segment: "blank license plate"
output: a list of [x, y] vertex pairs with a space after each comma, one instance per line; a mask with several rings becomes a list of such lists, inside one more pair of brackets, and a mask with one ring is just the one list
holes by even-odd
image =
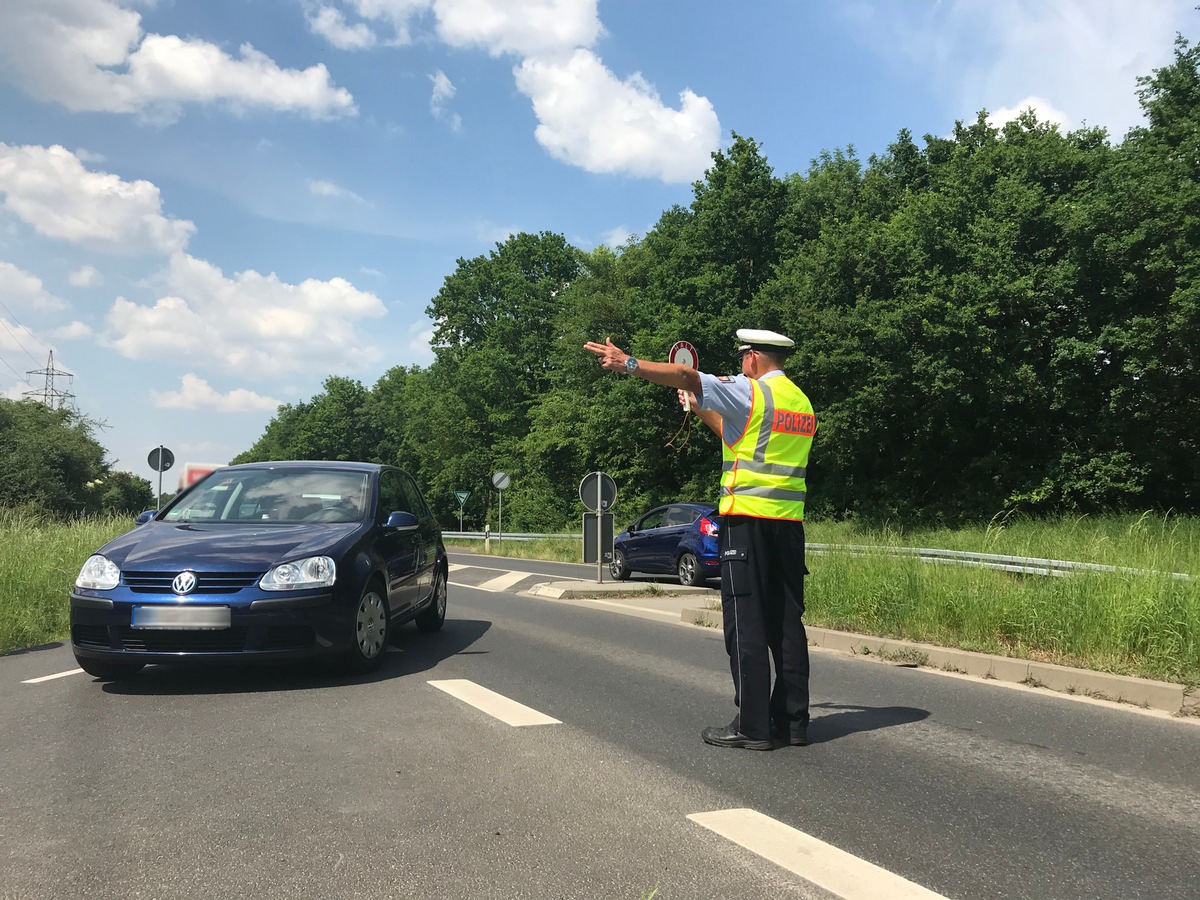
[[134, 606], [132, 612], [131, 626], [136, 629], [190, 629], [213, 630], [230, 628], [231, 623], [231, 609], [226, 606], [186, 607], [151, 606]]

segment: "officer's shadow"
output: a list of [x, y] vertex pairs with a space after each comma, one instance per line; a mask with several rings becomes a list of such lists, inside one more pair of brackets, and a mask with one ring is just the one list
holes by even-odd
[[815, 744], [835, 740], [851, 734], [911, 723], [927, 718], [931, 714], [926, 710], [908, 707], [869, 707], [829, 703], [814, 703], [812, 709], [838, 710], [811, 718], [808, 730], [809, 742]]

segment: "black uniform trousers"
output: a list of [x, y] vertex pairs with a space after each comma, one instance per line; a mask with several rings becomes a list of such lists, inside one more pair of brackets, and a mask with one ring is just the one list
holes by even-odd
[[[804, 610], [805, 542], [803, 522], [732, 515], [722, 516], [719, 543], [724, 634], [739, 712], [730, 727], [755, 740], [769, 739], [772, 725], [786, 733], [791, 726], [806, 726], [809, 719], [809, 656], [806, 632], [801, 618]], [[774, 687], [771, 678], [772, 661], [775, 669]]]

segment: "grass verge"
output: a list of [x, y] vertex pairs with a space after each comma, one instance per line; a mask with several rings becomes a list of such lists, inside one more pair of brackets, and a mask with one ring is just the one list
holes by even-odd
[[[1149, 573], [1080, 573], [1066, 577], [1022, 575], [988, 569], [930, 564], [907, 556], [831, 552], [806, 560], [812, 576], [806, 582], [806, 622], [815, 626], [1200, 686], [1200, 519], [1172, 516], [1115, 516], [1042, 520], [996, 520], [973, 528], [908, 531], [885, 527], [863, 528], [850, 523], [807, 522], [808, 542], [880, 547], [924, 547], [1096, 563]], [[548, 542], [491, 541], [491, 554], [580, 562], [579, 540], [566, 538]], [[481, 541], [459, 543], [459, 549], [482, 553]], [[1191, 575], [1190, 582], [1170, 577], [1170, 572]]]
[[66, 639], [69, 629], [69, 593], [84, 561], [102, 544], [133, 526], [132, 517], [109, 517], [86, 519], [63, 524], [29, 512], [0, 510], [0, 652]]

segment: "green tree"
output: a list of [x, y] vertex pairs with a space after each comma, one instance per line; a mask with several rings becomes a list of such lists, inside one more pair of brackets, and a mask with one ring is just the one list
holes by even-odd
[[306, 402], [281, 406], [268, 424], [264, 435], [248, 450], [232, 459], [233, 463], [284, 459], [345, 460], [377, 462], [381, 438], [376, 421], [367, 413], [368, 392], [360, 382], [340, 376], [329, 376], [324, 383], [324, 391]]
[[121, 515], [135, 515], [145, 510], [155, 507], [153, 489], [149, 481], [126, 471], [110, 471], [105, 475], [87, 484], [89, 491], [89, 507], [97, 508], [100, 512]]
[[0, 398], [0, 507], [34, 507], [62, 517], [97, 512], [101, 507], [100, 497], [87, 487], [88, 483], [107, 476], [110, 470], [105, 450], [94, 438], [92, 423], [69, 409], [51, 409], [32, 400], [14, 401]]

